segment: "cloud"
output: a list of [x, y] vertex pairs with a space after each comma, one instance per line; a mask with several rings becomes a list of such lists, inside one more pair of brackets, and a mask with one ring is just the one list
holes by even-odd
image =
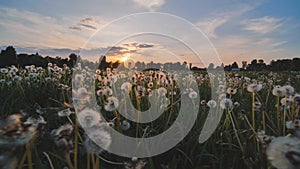
[[90, 25], [81, 23], [77, 24], [79, 25], [83, 27], [84, 27], [95, 30], [97, 29], [97, 27]]
[[276, 42], [272, 44], [270, 44], [274, 47], [280, 46], [287, 43], [287, 41], [279, 41], [281, 42]]
[[142, 48], [153, 48], [155, 46], [152, 44], [139, 44], [139, 46], [137, 47]]
[[146, 8], [150, 10], [154, 10], [156, 8], [160, 7], [165, 4], [165, 0], [133, 0], [133, 2], [142, 7]]
[[107, 23], [106, 21], [102, 20], [98, 21], [98, 20], [91, 17], [88, 17], [81, 19], [76, 25], [68, 27], [70, 28], [68, 29], [79, 30], [86, 30], [86, 28], [89, 30], [96, 30], [101, 26]]
[[136, 48], [137, 49], [148, 48], [152, 48], [156, 46], [153, 44], [147, 43], [143, 43], [131, 42], [133, 43], [128, 43], [122, 44], [123, 46]]
[[86, 18], [85, 18], [80, 21], [83, 22], [87, 22], [85, 23], [92, 22], [97, 22], [97, 21], [90, 17]]
[[77, 27], [70, 27], [73, 21], [65, 18], [61, 18], [59, 19], [55, 18], [24, 10], [17, 10], [12, 8], [0, 7], [0, 21], [1, 33], [0, 31], [1, 40], [0, 45], [4, 45], [11, 44], [21, 47], [28, 47], [33, 46], [37, 48], [68, 48], [77, 49], [82, 46], [91, 33], [75, 33], [69, 29], [80, 29]]
[[80, 27], [76, 26], [70, 26], [69, 29], [78, 30], [82, 30]]
[[274, 31], [281, 26], [282, 26], [282, 19], [266, 16], [264, 17], [258, 18], [245, 20], [240, 23], [246, 26], [242, 29], [246, 30], [251, 31], [262, 34], [266, 34]]
[[[108, 56], [114, 56], [123, 55], [129, 53], [138, 53], [144, 49], [152, 48], [156, 46], [154, 44], [140, 43], [142, 44], [135, 42], [131, 43], [122, 44], [122, 46], [115, 46], [111, 47], [107, 53]], [[121, 47], [124, 46], [126, 47]]]
[[216, 29], [226, 23], [229, 19], [228, 17], [226, 18], [216, 18], [205, 21], [202, 21], [195, 24], [204, 32], [202, 33], [204, 33], [210, 38], [217, 38], [216, 31]]
[[253, 6], [237, 6], [239, 7], [234, 7], [238, 9], [235, 9], [230, 11], [224, 12], [214, 12], [213, 15], [203, 20], [201, 20], [195, 23], [195, 25], [199, 27], [209, 38], [216, 38], [218, 37], [216, 31], [219, 28], [228, 22], [232, 19], [241, 15], [253, 9], [255, 7]]
[[126, 53], [130, 53], [134, 51], [131, 51], [127, 48], [122, 47], [118, 46], [112, 46], [114, 47], [110, 47], [107, 53], [107, 56], [116, 56], [121, 55]]

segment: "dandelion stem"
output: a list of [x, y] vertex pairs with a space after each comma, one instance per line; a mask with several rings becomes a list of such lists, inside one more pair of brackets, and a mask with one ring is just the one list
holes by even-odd
[[19, 165], [18, 169], [22, 169], [24, 165], [24, 163], [26, 159], [28, 153], [28, 149], [26, 148], [24, 155], [23, 155]]
[[254, 106], [255, 98], [255, 94], [256, 93], [252, 92], [252, 124], [254, 131], [255, 129], [255, 109], [254, 111], [255, 107], [254, 108], [255, 104]]
[[228, 112], [230, 119], [231, 120], [234, 131], [235, 134], [239, 145], [242, 152], [244, 154], [243, 146], [242, 146], [238, 133], [237, 129], [236, 129], [234, 121], [231, 114], [231, 111], [228, 110]]
[[277, 110], [277, 123], [278, 131], [278, 135], [280, 135], [280, 130], [281, 132], [280, 127], [281, 129], [280, 125], [281, 127], [280, 122], [280, 114], [279, 99], [280, 99], [278, 95], [276, 98]]
[[96, 156], [95, 168], [93, 169], [100, 169], [100, 161], [98, 157]]
[[295, 119], [295, 104], [293, 101], [291, 106], [291, 110], [290, 114], [291, 112], [291, 118], [293, 122]]
[[91, 154], [87, 153], [87, 169], [90, 169], [90, 155]]
[[265, 111], [262, 111], [262, 122], [263, 130], [266, 131], [265, 117]]
[[254, 135], [254, 136], [258, 138], [256, 131], [254, 129], [250, 123], [246, 115], [244, 115], [244, 120], [245, 118], [246, 122], [252, 131]]
[[76, 112], [76, 117], [75, 121], [76, 119], [75, 126], [75, 136], [74, 151], [74, 169], [77, 169], [78, 167], [77, 154], [78, 156], [78, 135], [79, 129], [77, 117], [77, 113]]
[[92, 166], [93, 169], [95, 168], [95, 155], [93, 154], [91, 154]]
[[68, 165], [69, 169], [74, 169], [74, 168], [71, 161], [69, 153], [66, 151], [64, 154], [66, 160]]
[[26, 149], [28, 149], [27, 153], [28, 167], [29, 169], [33, 169], [32, 164], [31, 149], [31, 142], [30, 142], [26, 144]]
[[297, 108], [296, 114], [295, 112], [295, 117], [297, 118], [299, 113], [300, 107], [299, 105]]
[[286, 106], [284, 106], [283, 117], [283, 125], [282, 123], [283, 131], [283, 136], [285, 136], [285, 131], [286, 117]]
[[122, 133], [121, 127], [120, 122], [121, 124], [120, 114], [116, 111], [118, 110], [114, 110], [114, 113], [116, 117], [116, 128], [118, 132]]
[[49, 163], [51, 169], [55, 169], [54, 168], [53, 164], [49, 156], [46, 152], [43, 152], [43, 153], [46, 157]]
[[26, 149], [24, 155], [23, 155], [19, 165], [18, 169], [22, 169], [24, 165], [26, 158], [27, 156], [28, 164], [28, 168], [31, 169], [32, 169], [32, 165], [31, 150], [30, 152], [31, 145], [34, 141], [37, 136], [37, 134], [35, 134], [31, 140], [26, 144]]

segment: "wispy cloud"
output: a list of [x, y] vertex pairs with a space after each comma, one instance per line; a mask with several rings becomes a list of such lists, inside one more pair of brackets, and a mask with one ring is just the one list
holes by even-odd
[[133, 47], [137, 49], [146, 48], [152, 48], [156, 46], [156, 45], [148, 43], [143, 43], [134, 42], [130, 43], [126, 43], [122, 45], [128, 47]]
[[69, 29], [78, 30], [83, 30], [78, 26], [70, 26]]
[[146, 8], [150, 10], [154, 10], [156, 8], [160, 7], [165, 4], [165, 0], [133, 0], [133, 2], [142, 7]]
[[216, 29], [226, 23], [229, 19], [228, 17], [224, 18], [218, 18], [210, 19], [205, 21], [201, 21], [195, 24], [204, 32], [202, 33], [204, 33], [210, 38], [217, 38]]
[[241, 22], [245, 27], [242, 29], [247, 30], [262, 34], [266, 34], [274, 31], [279, 28], [282, 24], [283, 19], [276, 18], [267, 16], [264, 17], [251, 19], [245, 20]]
[[89, 30], [96, 30], [108, 22], [106, 21], [102, 19], [103, 20], [98, 20], [91, 17], [86, 17], [88, 18], [84, 18], [79, 21], [76, 25], [68, 27], [70, 28], [68, 29], [79, 30], [83, 30], [87, 28]]
[[289, 41], [282, 41], [278, 42], [272, 43], [272, 46], [275, 47], [280, 46], [287, 43]]
[[250, 6], [237, 7], [239, 8], [232, 11], [224, 12], [217, 12], [217, 14], [214, 13], [213, 15], [204, 20], [201, 20], [195, 23], [195, 25], [199, 27], [209, 38], [217, 38], [217, 35], [216, 30], [228, 22], [232, 19], [241, 15], [253, 9], [255, 7], [248, 5]]
[[77, 24], [83, 27], [95, 30], [97, 29], [97, 27], [90, 25], [82, 23]]

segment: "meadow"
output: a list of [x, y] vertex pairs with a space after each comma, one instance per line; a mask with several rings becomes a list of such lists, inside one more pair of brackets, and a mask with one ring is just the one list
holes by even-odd
[[[218, 86], [219, 99], [211, 101], [211, 91], [210, 74], [203, 71], [196, 71], [188, 75], [179, 72], [169, 73], [163, 69], [159, 70], [137, 71], [134, 67], [130, 67], [130, 71], [116, 71], [110, 68], [95, 71], [80, 65], [74, 68], [70, 68], [64, 64], [63, 68], [50, 63], [46, 69], [32, 65], [27, 66], [23, 69], [13, 66], [0, 69], [0, 148], [0, 168], [8, 169], [13, 168], [38, 168], [111, 169], [125, 168], [130, 169], [207, 169], [244, 168], [255, 169], [262, 168], [295, 169], [300, 167], [300, 135], [299, 131], [300, 123], [299, 111], [300, 107], [300, 72], [272, 72], [268, 71], [252, 72], [226, 72], [225, 83]], [[198, 115], [196, 121], [188, 135], [176, 146], [163, 154], [147, 158], [127, 158], [115, 155], [104, 150], [114, 141], [110, 135], [108, 128], [113, 128], [120, 133], [132, 137], [151, 137], [161, 133], [171, 126], [176, 119], [182, 105], [179, 98], [184, 97], [198, 102]], [[118, 108], [123, 106], [124, 100], [119, 100], [116, 94], [115, 89], [125, 93], [129, 93], [130, 99], [136, 110], [149, 110], [149, 98], [153, 97], [160, 102], [160, 108], [163, 112], [161, 116], [152, 122], [143, 124], [132, 122], [118, 112]], [[223, 113], [221, 121], [211, 137], [202, 145], [198, 141], [201, 130], [211, 108], [221, 109]], [[84, 128], [100, 131], [95, 137], [102, 143], [100, 148], [86, 134]], [[83, 81], [95, 81], [94, 93], [87, 92], [88, 87], [79, 83]], [[89, 102], [93, 97], [101, 108], [101, 114], [96, 110], [90, 108]], [[176, 82], [180, 78], [184, 83], [185, 90], [180, 90]], [[191, 82], [197, 84], [198, 92], [190, 87]], [[72, 78], [76, 79], [75, 84], [78, 88], [72, 88]], [[223, 77], [214, 77], [215, 81]]]

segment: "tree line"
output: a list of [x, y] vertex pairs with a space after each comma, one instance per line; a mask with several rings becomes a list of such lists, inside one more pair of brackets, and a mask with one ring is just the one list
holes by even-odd
[[[65, 64], [73, 68], [77, 60], [81, 60], [81, 57], [73, 53], [70, 54], [68, 58], [62, 58], [58, 56], [54, 57], [48, 56], [44, 57], [37, 53], [33, 54], [20, 53], [18, 54], [13, 46], [9, 46], [2, 50], [0, 54], [0, 67], [5, 67], [13, 65], [16, 65], [24, 68], [27, 65], [34, 65], [46, 68], [50, 62], [57, 65], [61, 67]], [[265, 63], [263, 59], [254, 59], [249, 63], [246, 61], [242, 61], [242, 65], [240, 67], [237, 62], [233, 62], [232, 64], [226, 65], [223, 64], [215, 67], [213, 63], [209, 64], [208, 69], [223, 69], [226, 71], [238, 70], [251, 71], [300, 71], [300, 58], [294, 58], [292, 59], [284, 59], [272, 60], [269, 64]], [[158, 69], [162, 68], [168, 69], [177, 68], [181, 67], [186, 68], [193, 70], [204, 70], [207, 68], [199, 68], [195, 66], [192, 66], [192, 62], [188, 64], [185, 60], [183, 63], [178, 62], [174, 63], [169, 62], [164, 64], [151, 62], [150, 63], [146, 63], [139, 61], [134, 64], [138, 69], [142, 69], [153, 68]], [[101, 56], [99, 60], [95, 63], [87, 60], [82, 60], [83, 66], [87, 66], [94, 69], [94, 68], [105, 69], [109, 67], [113, 68], [122, 67], [122, 63], [118, 61], [114, 62], [106, 62], [106, 56]]]

